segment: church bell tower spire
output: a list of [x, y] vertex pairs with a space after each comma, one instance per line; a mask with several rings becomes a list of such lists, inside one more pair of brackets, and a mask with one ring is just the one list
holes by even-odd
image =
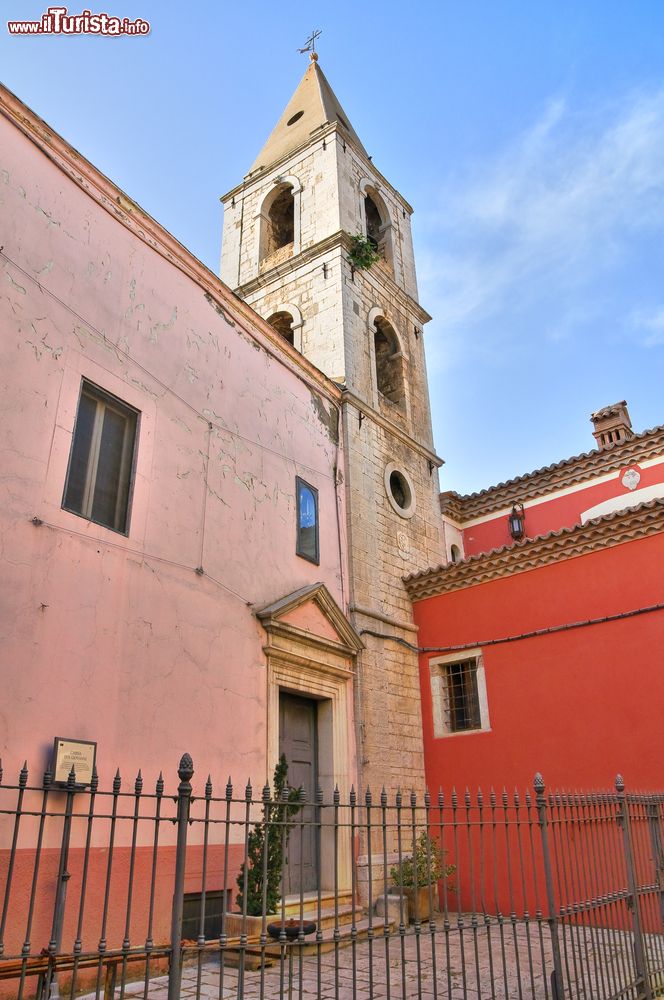
[[365, 641], [360, 667], [362, 689], [358, 751], [364, 781], [423, 788], [424, 778], [417, 655], [403, 643], [416, 644], [411, 605], [401, 578], [443, 561], [437, 469], [441, 462], [434, 453], [425, 365], [423, 327], [430, 317], [419, 304], [411, 230], [412, 207], [377, 169], [314, 57], [244, 180], [224, 197], [224, 230], [221, 277], [307, 359], [344, 388], [342, 408], [350, 595], [348, 614]]

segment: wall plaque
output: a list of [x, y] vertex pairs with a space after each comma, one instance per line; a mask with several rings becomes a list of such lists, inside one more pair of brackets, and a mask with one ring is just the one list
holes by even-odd
[[73, 766], [76, 778], [75, 787], [80, 788], [90, 786], [96, 755], [96, 742], [56, 737], [54, 743], [53, 766], [53, 780], [56, 785], [66, 786], [71, 770]]

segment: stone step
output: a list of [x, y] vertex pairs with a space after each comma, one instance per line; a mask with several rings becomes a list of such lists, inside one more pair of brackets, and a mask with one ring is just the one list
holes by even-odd
[[[259, 933], [249, 933], [244, 951], [239, 948], [239, 938], [232, 934], [224, 951], [224, 961], [232, 968], [242, 961], [246, 969], [257, 969], [263, 965], [270, 966], [280, 959], [282, 945], [271, 940], [262, 951], [259, 945]], [[328, 917], [331, 911], [332, 924], [321, 925], [322, 937], [320, 943], [316, 940], [316, 933], [307, 936], [302, 946], [297, 942], [285, 944], [285, 951], [292, 950], [294, 957], [300, 955], [300, 947], [303, 955], [317, 954], [319, 945], [322, 954], [332, 951], [337, 947], [348, 948], [352, 943], [351, 929], [353, 912], [353, 907], [349, 906], [345, 915], [347, 922], [339, 921], [338, 934], [338, 942], [335, 941], [334, 910], [328, 911]], [[396, 926], [393, 920], [379, 917], [374, 915], [371, 922], [375, 940], [382, 940], [386, 927], [389, 934], [393, 934]], [[356, 941], [362, 941], [367, 939], [370, 926], [369, 918], [365, 916], [357, 917], [363, 912], [359, 908], [355, 908], [356, 919], [355, 923]], [[196, 960], [198, 950], [192, 941], [191, 946], [184, 949], [184, 964], [187, 965]], [[210, 941], [204, 949], [211, 953], [218, 952], [218, 943]]]
[[[323, 929], [330, 927], [334, 927], [336, 923], [343, 925], [351, 923], [354, 915], [357, 922], [364, 917], [364, 911], [362, 907], [353, 905], [349, 902], [338, 906], [336, 912], [334, 906], [322, 908], [319, 915], [317, 907], [304, 910], [303, 914], [304, 920], [313, 920]], [[286, 918], [299, 920], [300, 914], [299, 909]], [[280, 914], [276, 917], [270, 917], [268, 922], [276, 922], [280, 920]]]
[[[285, 914], [287, 918], [293, 917], [298, 918], [300, 913], [300, 894], [285, 897], [284, 904]], [[303, 910], [305, 915], [318, 913], [318, 892], [304, 893], [302, 897]], [[321, 891], [321, 911], [334, 908], [335, 896], [333, 891]], [[337, 893], [336, 899], [339, 907], [351, 905], [352, 901], [352, 893], [347, 891]], [[279, 907], [279, 916], [282, 911]]]
[[[322, 939], [318, 943], [315, 933], [308, 935], [302, 945], [297, 942], [285, 945], [286, 951], [291, 947], [295, 956], [299, 956], [301, 950], [303, 955], [317, 954], [319, 946], [322, 954], [334, 950], [337, 945], [334, 926], [321, 927]], [[395, 924], [391, 921], [386, 921], [381, 918], [373, 917], [371, 925], [375, 939], [382, 939], [386, 926], [390, 934], [394, 932]], [[351, 927], [351, 922], [339, 926], [338, 947], [347, 948], [352, 944]], [[355, 922], [356, 941], [367, 940], [370, 924], [368, 917], [363, 917]], [[279, 958], [282, 946], [275, 942], [267, 945], [265, 949], [265, 955], [272, 961]], [[247, 951], [254, 958], [260, 958], [261, 951], [250, 946]]]

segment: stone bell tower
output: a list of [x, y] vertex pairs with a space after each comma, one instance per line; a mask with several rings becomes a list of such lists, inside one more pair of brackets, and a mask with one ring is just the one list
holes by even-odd
[[[344, 388], [342, 414], [348, 520], [349, 607], [344, 609], [365, 643], [356, 680], [356, 717], [358, 721], [358, 771], [361, 786], [423, 790], [424, 775], [417, 654], [406, 645], [417, 646], [417, 635], [402, 576], [443, 562], [438, 494], [438, 459], [433, 449], [422, 327], [430, 318], [418, 303], [410, 220], [412, 207], [377, 170], [319, 66], [315, 53], [301, 82], [245, 179], [225, 196], [221, 278], [308, 359]], [[353, 236], [364, 235], [380, 255], [366, 270], [353, 264]]]

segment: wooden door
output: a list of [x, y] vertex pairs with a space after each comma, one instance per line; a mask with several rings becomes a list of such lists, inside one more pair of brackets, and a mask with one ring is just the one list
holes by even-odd
[[[291, 787], [305, 789], [307, 806], [294, 817], [294, 825], [290, 834], [287, 852], [288, 861], [285, 873], [285, 888], [288, 895], [315, 891], [318, 886], [318, 838], [315, 826], [315, 794], [318, 781], [317, 768], [317, 702], [281, 691], [280, 698], [279, 742], [280, 755], [285, 754], [288, 764], [288, 782]], [[300, 825], [304, 819], [304, 828]]]

